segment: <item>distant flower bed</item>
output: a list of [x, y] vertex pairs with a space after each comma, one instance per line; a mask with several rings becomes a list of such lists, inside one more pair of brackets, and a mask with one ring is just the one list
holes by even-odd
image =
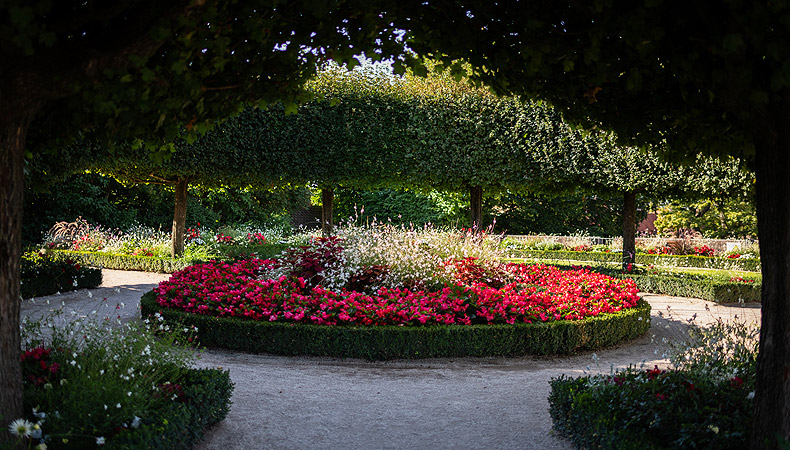
[[450, 280], [437, 290], [399, 287], [380, 287], [369, 294], [345, 288], [331, 290], [302, 277], [283, 275], [271, 280], [264, 275], [279, 266], [280, 261], [252, 259], [229, 263], [218, 262], [191, 266], [175, 274], [155, 289], [158, 304], [197, 314], [246, 318], [265, 321], [335, 325], [406, 325], [528, 323], [561, 320], [576, 320], [605, 313], [612, 313], [635, 306], [639, 300], [633, 280], [621, 280], [583, 270], [561, 270], [550, 266], [511, 264], [487, 267], [471, 258], [446, 260], [442, 270], [452, 267]]

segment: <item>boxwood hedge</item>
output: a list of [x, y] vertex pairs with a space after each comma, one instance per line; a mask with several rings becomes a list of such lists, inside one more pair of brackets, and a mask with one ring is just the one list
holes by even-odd
[[87, 252], [64, 250], [50, 250], [49, 254], [53, 259], [60, 260], [65, 260], [70, 259], [79, 262], [84, 265], [89, 265], [111, 269], [144, 271], [148, 272], [169, 273], [173, 273], [184, 268], [204, 261], [196, 259], [154, 257], [98, 252]]
[[255, 321], [236, 318], [190, 314], [179, 310], [161, 307], [156, 302], [156, 294], [151, 290], [141, 298], [141, 311], [143, 318], [160, 311], [166, 321], [198, 326], [199, 343], [208, 347], [218, 347], [255, 353], [271, 353], [287, 355], [309, 355], [360, 358], [375, 360], [406, 358], [457, 357], [466, 356], [511, 356], [565, 354], [609, 346], [638, 337], [647, 332], [650, 324], [650, 305], [643, 299], [633, 308], [613, 314], [607, 314], [576, 321], [560, 321], [530, 324], [498, 325], [442, 325], [419, 327], [381, 326], [328, 326]]
[[183, 393], [188, 400], [184, 402], [168, 402], [164, 408], [153, 411], [149, 417], [144, 418], [139, 428], [125, 430], [107, 440], [105, 447], [109, 449], [191, 449], [202, 437], [207, 427], [224, 419], [229, 411], [233, 385], [230, 379], [229, 372], [216, 369], [188, 369], [182, 385]]
[[727, 281], [710, 278], [694, 279], [696, 278], [663, 275], [622, 274], [618, 277], [633, 279], [640, 291], [675, 296], [697, 298], [719, 303], [748, 302], [761, 302], [761, 283], [748, 283]]
[[102, 274], [101, 269], [87, 267], [74, 260], [68, 259], [54, 259], [36, 252], [28, 252], [22, 256], [20, 276], [21, 280], [20, 291], [22, 298], [29, 298], [84, 288], [92, 288], [102, 284]]
[[[760, 260], [752, 258], [739, 258], [735, 259], [715, 257], [708, 257], [692, 255], [662, 255], [638, 253], [635, 258], [637, 264], [650, 264], [667, 267], [681, 267], [704, 268], [724, 270], [734, 270], [759, 272], [761, 269]], [[622, 262], [622, 254], [618, 252], [585, 252], [565, 250], [510, 250], [509, 254], [514, 257], [534, 259], [579, 261], [590, 262]]]

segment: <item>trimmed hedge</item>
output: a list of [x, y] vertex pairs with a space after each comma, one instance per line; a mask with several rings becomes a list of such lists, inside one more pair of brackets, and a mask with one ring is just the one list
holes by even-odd
[[747, 447], [753, 419], [753, 401], [748, 398], [748, 392], [753, 389], [753, 382], [743, 384], [689, 371], [666, 371], [651, 379], [646, 371], [629, 370], [616, 373], [608, 377], [561, 377], [550, 380], [549, 410], [555, 432], [571, 441], [576, 448], [629, 449], [703, 448], [708, 449], [739, 449]]
[[22, 255], [20, 271], [20, 291], [22, 298], [29, 298], [47, 295], [84, 288], [92, 288], [102, 284], [102, 274], [101, 269], [87, 267], [70, 258], [56, 259], [47, 254], [36, 252], [27, 252]]
[[[45, 274], [24, 277], [21, 281], [20, 289], [22, 298], [25, 299], [55, 294], [59, 292], [64, 292], [78, 289], [89, 288], [94, 288], [98, 286], [102, 283], [102, 274], [101, 269], [95, 268], [80, 268], [79, 275], [73, 278], [65, 276], [59, 277], [55, 277]], [[74, 283], [75, 278], [78, 283], [75, 287]]]
[[[651, 264], [666, 267], [687, 267], [760, 272], [761, 268], [760, 259], [744, 258], [735, 259], [715, 257], [707, 257], [692, 255], [661, 255], [638, 253], [635, 258], [637, 264]], [[618, 252], [584, 252], [564, 250], [509, 250], [509, 254], [514, 257], [548, 260], [562, 260], [592, 262], [604, 262], [617, 263], [622, 262], [622, 254]]]
[[87, 252], [64, 250], [50, 250], [48, 254], [54, 259], [59, 260], [65, 260], [70, 259], [79, 262], [84, 265], [89, 265], [111, 269], [144, 271], [148, 272], [169, 273], [173, 273], [184, 268], [204, 261], [196, 259], [183, 259], [165, 258], [142, 256], [96, 252]]
[[230, 379], [229, 372], [216, 369], [188, 369], [184, 380], [181, 385], [188, 401], [183, 403], [175, 401], [167, 403], [167, 407], [154, 411], [153, 417], [146, 417], [139, 428], [123, 432], [107, 440], [105, 447], [109, 449], [191, 449], [202, 437], [207, 427], [224, 419], [229, 411], [233, 384]]
[[645, 334], [650, 326], [650, 305], [643, 299], [633, 308], [613, 314], [607, 314], [575, 321], [559, 321], [543, 323], [504, 325], [442, 325], [419, 327], [379, 326], [327, 326], [255, 321], [236, 318], [191, 314], [179, 310], [161, 307], [156, 302], [156, 294], [152, 290], [141, 298], [141, 313], [143, 318], [161, 311], [165, 321], [197, 326], [200, 345], [257, 353], [270, 353], [288, 355], [310, 355], [385, 360], [389, 359], [476, 356], [514, 356], [564, 354], [610, 346]]
[[685, 277], [654, 275], [620, 274], [617, 277], [634, 279], [640, 291], [674, 296], [698, 298], [718, 303], [751, 302], [761, 302], [761, 283], [747, 283], [724, 281], [713, 279], [698, 279]]

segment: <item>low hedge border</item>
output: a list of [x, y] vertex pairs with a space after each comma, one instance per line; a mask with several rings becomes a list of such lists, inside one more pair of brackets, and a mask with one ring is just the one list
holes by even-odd
[[[635, 259], [637, 264], [651, 264], [664, 267], [686, 267], [759, 272], [761, 268], [760, 259], [742, 258], [735, 259], [715, 257], [707, 257], [692, 255], [660, 255], [637, 253]], [[592, 262], [622, 262], [622, 254], [618, 252], [589, 252], [546, 250], [511, 250], [507, 253], [513, 257], [550, 260], [562, 260]]]
[[194, 259], [187, 259], [165, 258], [142, 256], [96, 252], [86, 252], [66, 250], [49, 250], [48, 253], [52, 259], [63, 260], [71, 259], [85, 265], [121, 270], [131, 270], [164, 273], [173, 273], [186, 267], [200, 263], [205, 261]]
[[[73, 278], [65, 276], [57, 277], [53, 277], [47, 274], [24, 276], [21, 281], [20, 288], [21, 295], [23, 299], [49, 295], [84, 288], [94, 288], [98, 286], [102, 283], [102, 273], [101, 269], [95, 268], [81, 267], [77, 276]], [[77, 282], [76, 287], [74, 283], [75, 278]]]
[[723, 281], [712, 279], [697, 279], [669, 276], [651, 275], [621, 274], [617, 277], [633, 279], [640, 291], [674, 296], [698, 298], [718, 303], [755, 302], [761, 302], [761, 283], [746, 283]]
[[568, 354], [583, 350], [591, 350], [614, 345], [640, 336], [646, 333], [650, 325], [650, 305], [643, 299], [636, 306], [624, 311], [573, 321], [560, 321], [543, 323], [504, 325], [458, 325], [415, 327], [383, 326], [328, 326], [264, 322], [234, 318], [192, 314], [158, 305], [154, 291], [150, 291], [141, 298], [141, 313], [144, 318], [160, 311], [165, 321], [197, 326], [199, 343], [208, 347], [217, 347], [254, 353], [270, 353], [288, 355], [306, 355], [357, 358], [376, 360], [472, 356], [511, 356]]
[[[714, 276], [707, 276], [700, 274], [679, 273], [675, 275], [669, 274], [624, 274], [618, 269], [607, 267], [586, 267], [591, 271], [623, 279], [628, 278], [634, 280], [639, 290], [643, 292], [683, 297], [696, 298], [713, 302], [722, 303], [761, 302], [761, 282], [748, 283], [731, 281]], [[578, 266], [563, 264], [551, 264], [563, 269], [569, 269], [578, 268]]]
[[190, 449], [201, 439], [206, 428], [224, 419], [229, 412], [233, 387], [229, 372], [216, 369], [188, 369], [182, 385], [183, 391], [188, 400], [184, 403], [175, 401], [167, 403], [167, 407], [155, 412], [153, 417], [144, 418], [140, 427], [136, 429], [130, 429], [106, 440], [105, 448], [112, 449]]

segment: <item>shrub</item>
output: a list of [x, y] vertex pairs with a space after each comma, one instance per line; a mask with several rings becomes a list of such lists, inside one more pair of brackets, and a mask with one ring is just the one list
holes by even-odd
[[205, 426], [222, 419], [227, 414], [232, 386], [227, 372], [189, 369], [194, 357], [194, 350], [186, 345], [193, 337], [196, 330], [180, 326], [171, 328], [157, 319], [148, 325], [122, 324], [110, 318], [118, 305], [111, 307], [105, 303], [108, 313], [102, 320], [101, 313], [88, 318], [65, 318], [61, 309], [39, 321], [23, 321], [22, 340], [25, 351], [22, 355], [25, 411], [30, 414], [26, 419], [36, 422], [38, 431], [30, 436], [28, 444], [46, 443], [55, 448], [92, 448], [102, 443], [112, 448], [190, 448], [200, 437]]
[[91, 288], [100, 285], [102, 281], [101, 269], [87, 267], [76, 260], [69, 258], [61, 259], [53, 258], [49, 252], [28, 252], [22, 255], [21, 268], [21, 283], [20, 287], [22, 298], [29, 298], [84, 288]]
[[632, 368], [610, 374], [572, 378], [563, 376], [551, 380], [550, 409], [554, 429], [579, 447], [590, 448], [741, 448], [747, 445], [753, 417], [753, 405], [758, 333], [754, 328], [740, 324], [727, 324], [720, 322], [707, 329], [692, 328], [691, 341], [675, 347], [672, 358], [675, 370], [648, 369], [640, 370]]

